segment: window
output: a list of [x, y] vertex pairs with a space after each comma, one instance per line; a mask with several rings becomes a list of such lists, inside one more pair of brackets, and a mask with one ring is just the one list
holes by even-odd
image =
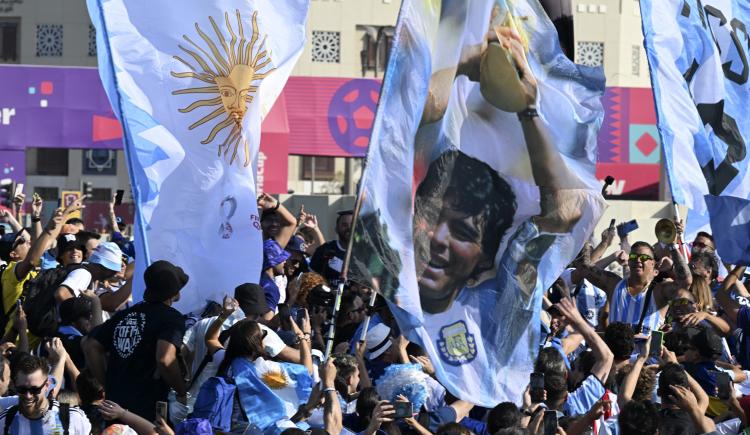
[[108, 188], [93, 188], [91, 191], [91, 198], [88, 198], [92, 201], [101, 202], [110, 202], [112, 198], [112, 190]]
[[314, 159], [315, 165], [314, 177], [315, 181], [332, 181], [335, 176], [335, 157], [309, 156], [302, 156], [301, 163], [301, 178], [304, 180], [313, 180], [312, 164]]
[[69, 157], [67, 149], [49, 148], [38, 148], [36, 151], [36, 175], [49, 175], [68, 176], [68, 159]]
[[61, 57], [63, 53], [63, 26], [60, 24], [38, 24], [36, 27], [37, 31], [36, 35], [37, 39], [36, 44], [36, 57]]
[[312, 62], [335, 63], [340, 63], [340, 32], [336, 31], [312, 31]]
[[56, 187], [44, 187], [36, 186], [34, 189], [34, 193], [38, 195], [45, 201], [57, 201], [59, 197], [59, 189]]
[[19, 26], [20, 20], [17, 18], [3, 18], [0, 22], [0, 62], [15, 63], [19, 62], [19, 44], [20, 40], [19, 35]]
[[357, 30], [364, 32], [362, 40], [362, 49], [360, 53], [362, 68], [362, 75], [365, 76], [368, 71], [374, 71], [374, 76], [377, 77], [379, 71], [384, 71], [387, 66], [393, 39], [394, 28], [390, 26], [357, 26]]

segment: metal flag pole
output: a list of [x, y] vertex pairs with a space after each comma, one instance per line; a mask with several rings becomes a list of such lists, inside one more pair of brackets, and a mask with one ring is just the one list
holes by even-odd
[[359, 340], [360, 342], [364, 342], [366, 339], [366, 335], [368, 331], [370, 322], [372, 315], [372, 310], [375, 304], [377, 293], [374, 289], [371, 289], [371, 295], [370, 300], [368, 304], [368, 309], [367, 314], [363, 322], [362, 332], [361, 332]]
[[329, 327], [326, 336], [326, 343], [324, 355], [324, 361], [327, 361], [332, 352], [336, 326], [336, 321], [340, 310], [340, 306], [345, 284], [348, 278], [348, 274], [352, 248], [353, 244], [353, 235], [362, 202], [363, 196], [362, 192], [358, 192], [355, 204], [352, 221], [352, 234], [350, 235], [339, 281], [336, 290], [335, 300], [331, 319], [329, 323]]

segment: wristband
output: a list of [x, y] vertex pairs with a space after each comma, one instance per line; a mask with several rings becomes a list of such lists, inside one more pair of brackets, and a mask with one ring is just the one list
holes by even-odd
[[280, 205], [280, 201], [278, 200], [277, 199], [277, 204], [270, 210], [273, 211], [277, 211], [279, 209]]
[[334, 392], [336, 392], [336, 389], [332, 387], [328, 387], [323, 390], [323, 393]]
[[531, 119], [539, 116], [538, 112], [535, 106], [529, 106], [529, 107], [520, 112], [517, 113], [518, 118], [522, 121], [525, 119]]
[[33, 223], [37, 223], [41, 221], [41, 218], [38, 216], [32, 216], [31, 218], [31, 222]]

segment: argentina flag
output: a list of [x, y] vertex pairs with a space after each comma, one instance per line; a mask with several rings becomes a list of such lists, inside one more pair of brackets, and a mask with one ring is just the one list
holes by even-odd
[[563, 55], [555, 29], [537, 0], [404, 0], [371, 138], [367, 165], [360, 188], [361, 204], [354, 230], [350, 278], [373, 287], [388, 301], [402, 333], [427, 351], [439, 380], [454, 396], [484, 407], [494, 407], [498, 402], [520, 400], [539, 348], [541, 295], [560, 275], [567, 264], [576, 256], [606, 207], [594, 175], [596, 140], [603, 113], [601, 99], [604, 88], [603, 70], [577, 66]]
[[[658, 117], [658, 124], [663, 150], [664, 161], [673, 198], [678, 203], [687, 205], [689, 209], [686, 236], [690, 241], [699, 229], [708, 230], [709, 214], [704, 195], [729, 196], [742, 199], [750, 198], [750, 176], [748, 166], [747, 142], [750, 138], [750, 118], [746, 115], [750, 94], [748, 79], [750, 73], [749, 48], [750, 3], [746, 1], [716, 0], [640, 0], [644, 35]], [[718, 254], [724, 257], [721, 244], [717, 241]]]
[[305, 404], [309, 398], [313, 388], [313, 380], [304, 365], [271, 361], [260, 357], [251, 362], [244, 358], [237, 358], [233, 360], [231, 367], [235, 383], [239, 392], [239, 401], [248, 419], [249, 423], [256, 426], [267, 433], [278, 433], [282, 431], [283, 423], [288, 423], [290, 418], [296, 413], [300, 405]]
[[[96, 28], [99, 69], [103, 84], [115, 112], [123, 125], [125, 150], [136, 209], [136, 277], [141, 277], [147, 265], [156, 260], [167, 260], [182, 267], [191, 278], [175, 307], [185, 312], [201, 309], [208, 299], [218, 300], [241, 283], [258, 282], [262, 263], [260, 219], [256, 199], [257, 164], [261, 121], [280, 93], [303, 48], [309, 0], [189, 0], [178, 2], [167, 0], [87, 0], [89, 12]], [[134, 298], [140, 301], [143, 291], [143, 281], [134, 284]]]

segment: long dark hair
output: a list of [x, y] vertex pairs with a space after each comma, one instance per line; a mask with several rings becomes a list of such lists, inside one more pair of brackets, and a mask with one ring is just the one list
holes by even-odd
[[226, 375], [228, 369], [235, 358], [246, 358], [253, 360], [259, 357], [266, 357], [267, 355], [263, 346], [263, 340], [265, 333], [260, 327], [258, 323], [252, 320], [244, 319], [230, 327], [229, 341], [226, 350], [224, 358], [216, 372], [220, 375]]

